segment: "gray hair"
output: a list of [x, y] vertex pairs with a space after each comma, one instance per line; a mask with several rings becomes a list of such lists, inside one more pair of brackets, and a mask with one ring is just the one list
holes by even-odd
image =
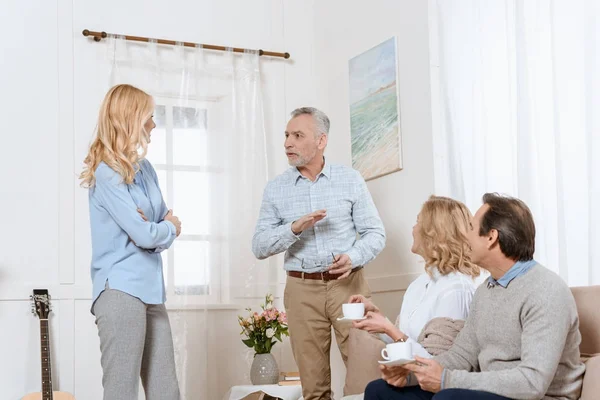
[[317, 134], [328, 134], [330, 127], [330, 121], [325, 113], [313, 107], [302, 107], [298, 108], [291, 112], [291, 118], [297, 117], [301, 115], [311, 115], [315, 122], [317, 129]]

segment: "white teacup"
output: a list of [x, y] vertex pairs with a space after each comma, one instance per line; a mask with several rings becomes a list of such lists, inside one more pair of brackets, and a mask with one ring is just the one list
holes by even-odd
[[412, 352], [412, 348], [411, 343], [403, 342], [396, 342], [387, 344], [385, 348], [381, 350], [381, 357], [388, 361], [393, 361], [401, 359], [408, 360], [413, 358]]
[[364, 317], [364, 304], [362, 303], [346, 303], [342, 305], [343, 314], [345, 318], [352, 319], [360, 319]]

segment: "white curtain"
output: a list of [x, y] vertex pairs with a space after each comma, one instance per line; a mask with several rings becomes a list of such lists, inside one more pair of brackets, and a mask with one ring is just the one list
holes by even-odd
[[229, 309], [228, 303], [246, 305], [245, 299], [264, 298], [264, 290], [275, 287], [277, 274], [264, 267], [260, 268], [251, 251], [250, 244], [261, 201], [262, 191], [267, 180], [267, 165], [260, 78], [259, 57], [257, 53], [218, 52], [196, 48], [130, 42], [118, 37], [111, 37], [107, 46], [111, 68], [108, 87], [118, 83], [129, 83], [142, 89], [154, 96], [156, 103], [154, 118], [157, 126], [153, 132], [147, 157], [157, 170], [163, 195], [168, 205], [182, 221], [182, 233], [170, 250], [163, 253], [164, 268], [167, 290], [167, 301], [173, 332], [178, 373], [183, 399], [206, 399], [221, 396], [227, 388], [228, 382], [246, 383], [249, 378], [227, 367], [232, 365], [247, 376], [252, 358], [239, 341], [225, 341], [229, 337], [238, 338], [237, 309]]
[[537, 226], [536, 259], [559, 274], [570, 286], [600, 284], [600, 216], [598, 209], [600, 202], [600, 121], [598, 116], [600, 108], [600, 4], [595, 0], [431, 0], [432, 27], [432, 107], [434, 111], [434, 148], [436, 191], [462, 200], [474, 211], [479, 207], [482, 194], [486, 192], [502, 192], [522, 198], [532, 209]]

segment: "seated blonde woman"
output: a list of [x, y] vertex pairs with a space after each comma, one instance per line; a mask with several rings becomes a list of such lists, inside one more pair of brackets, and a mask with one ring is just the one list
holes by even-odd
[[469, 257], [470, 249], [467, 238], [471, 215], [465, 204], [446, 197], [432, 196], [424, 204], [417, 218], [417, 222], [412, 231], [413, 239], [412, 252], [421, 256], [425, 262], [425, 272], [409, 286], [404, 296], [400, 314], [395, 324], [386, 318], [373, 302], [361, 295], [351, 296], [349, 303], [365, 303], [366, 320], [352, 322], [354, 327], [373, 333], [378, 333], [381, 339], [387, 343], [398, 341], [411, 342], [413, 354], [423, 357], [432, 357], [417, 340], [426, 324], [432, 319], [442, 317], [454, 320], [466, 320], [476, 287], [474, 280], [480, 273], [479, 267], [471, 262]]

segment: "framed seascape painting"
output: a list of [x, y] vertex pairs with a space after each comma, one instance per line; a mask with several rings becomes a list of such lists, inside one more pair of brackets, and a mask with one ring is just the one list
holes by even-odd
[[374, 179], [402, 169], [402, 157], [400, 123], [397, 78], [397, 53], [396, 38], [393, 37], [349, 60], [349, 95], [351, 127], [352, 166], [360, 172], [365, 180]]

